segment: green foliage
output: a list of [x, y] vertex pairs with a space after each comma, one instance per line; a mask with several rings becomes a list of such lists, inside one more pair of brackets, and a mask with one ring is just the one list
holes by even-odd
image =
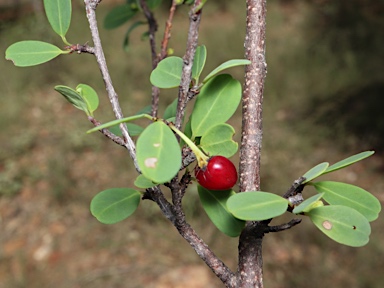
[[332, 172], [346, 167], [364, 159], [374, 154], [376, 152], [372, 151], [366, 151], [354, 155], [340, 161], [328, 167], [323, 173], [324, 174]]
[[324, 171], [328, 168], [329, 164], [328, 162], [325, 162], [321, 163], [312, 168], [303, 175], [306, 179], [307, 180], [303, 181], [303, 184], [307, 183], [315, 178], [316, 178], [323, 174]]
[[177, 98], [169, 105], [168, 105], [164, 113], [164, 119], [169, 120], [176, 117], [177, 109], [178, 100]]
[[104, 28], [107, 29], [114, 29], [122, 25], [128, 21], [134, 16], [135, 16], [138, 11], [138, 10], [137, 6], [130, 4], [123, 4], [125, 5], [120, 5], [113, 8], [106, 16], [104, 20]]
[[237, 66], [247, 65], [251, 63], [249, 60], [243, 59], [232, 59], [234, 60], [230, 60], [220, 65], [207, 75], [203, 81], [203, 83], [205, 83], [211, 79], [213, 77], [222, 71], [229, 68]]
[[131, 32], [135, 29], [140, 26], [148, 24], [144, 21], [137, 21], [130, 25], [124, 37], [123, 43], [123, 47], [125, 51], [128, 51], [129, 49], [129, 39]]
[[98, 194], [92, 199], [91, 203], [90, 208], [92, 215], [98, 219], [101, 223], [108, 224], [113, 224], [121, 221], [125, 219], [135, 212], [138, 206], [140, 201], [141, 193], [133, 189], [127, 188], [112, 188], [103, 191]]
[[206, 189], [200, 185], [198, 185], [198, 191], [201, 203], [205, 211], [211, 220], [218, 229], [225, 234], [231, 237], [235, 237], [239, 236], [243, 228], [244, 228], [245, 222], [234, 217], [227, 207], [226, 202], [229, 197], [236, 194], [233, 190], [217, 191], [213, 191]]
[[319, 200], [323, 197], [324, 193], [320, 193], [322, 194], [317, 194], [305, 200], [299, 205], [294, 208], [292, 212], [296, 214], [299, 214], [304, 212], [308, 212], [314, 208], [318, 206], [320, 206], [324, 205], [322, 201]]
[[135, 179], [134, 184], [136, 187], [146, 189], [146, 188], [150, 188], [156, 186], [156, 184], [154, 183], [149, 179], [144, 176], [144, 175], [141, 174]]
[[268, 192], [254, 191], [249, 192], [244, 192], [236, 194], [230, 197], [227, 202], [227, 208], [235, 217], [243, 220], [258, 221], [270, 219], [281, 215], [285, 213], [287, 209], [288, 205], [288, 201], [280, 196]]
[[222, 74], [217, 76], [216, 76], [204, 85], [197, 97], [191, 117], [191, 126], [193, 134], [193, 138], [201, 136], [210, 128], [218, 124], [226, 122], [235, 112], [240, 102], [242, 90], [240, 82], [227, 74]]
[[19, 42], [13, 44], [7, 48], [5, 58], [12, 61], [15, 66], [24, 67], [38, 65], [49, 61], [61, 54], [68, 54], [70, 51], [64, 51], [54, 45], [45, 42], [28, 40]]
[[332, 205], [341, 205], [349, 207], [354, 209], [362, 214], [368, 221], [372, 221], [376, 220], [381, 209], [380, 201], [370, 193], [363, 189], [359, 187], [352, 185], [344, 183], [329, 181], [323, 181], [314, 183], [313, 184], [318, 192], [324, 194], [323, 199]]
[[98, 96], [96, 92], [93, 88], [88, 85], [84, 84], [79, 84], [76, 88], [76, 90], [66, 86], [60, 85], [55, 86], [55, 90], [65, 97], [73, 106], [85, 112], [88, 116], [92, 116], [94, 111], [98, 108], [99, 101]]
[[53, 30], [61, 37], [64, 42], [69, 45], [65, 37], [70, 25], [72, 9], [71, 4], [71, 0], [44, 0], [44, 6], [47, 18]]
[[137, 141], [137, 161], [143, 175], [155, 183], [164, 183], [170, 181], [178, 172], [181, 166], [181, 151], [177, 140], [173, 133], [168, 126], [161, 121], [156, 122], [151, 124], [142, 132]]
[[[126, 123], [127, 128], [130, 136], [136, 136], [140, 135], [144, 128], [138, 125], [131, 123]], [[110, 132], [111, 132], [116, 135], [121, 136], [122, 136], [122, 131], [121, 133], [120, 125], [116, 125], [109, 128]]]
[[160, 88], [172, 88], [177, 87], [180, 85], [183, 63], [182, 58], [174, 56], [166, 58], [159, 62], [158, 66], [152, 72], [150, 77], [151, 84]]
[[205, 46], [203, 45], [197, 47], [196, 52], [194, 57], [194, 61], [192, 69], [192, 80], [193, 78], [196, 82], [197, 84], [200, 75], [205, 65], [207, 55], [207, 51]]
[[212, 127], [204, 133], [200, 140], [200, 146], [204, 151], [210, 155], [219, 155], [224, 156], [228, 158], [232, 156], [237, 152], [238, 148], [238, 142], [233, 141], [232, 137], [235, 133], [234, 128], [228, 124], [222, 123], [216, 125]]
[[368, 220], [362, 215], [354, 209], [345, 206], [335, 205], [316, 207], [307, 213], [311, 220], [322, 232], [335, 241], [348, 246], [357, 247], [363, 246], [368, 243], [371, 230]]

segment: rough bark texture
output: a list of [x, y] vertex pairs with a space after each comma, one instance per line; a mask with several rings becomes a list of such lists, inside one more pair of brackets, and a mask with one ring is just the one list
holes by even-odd
[[[246, 36], [244, 45], [245, 49], [245, 58], [251, 60], [252, 63], [246, 67], [242, 107], [243, 116], [242, 125], [242, 136], [240, 152], [240, 191], [255, 191], [260, 190], [260, 162], [262, 138], [262, 109], [264, 86], [264, 81], [266, 74], [265, 47], [266, 11], [266, 0], [247, 0]], [[262, 270], [262, 240], [268, 224], [264, 222], [248, 222], [239, 239], [239, 244], [238, 287], [244, 288], [263, 287]]]

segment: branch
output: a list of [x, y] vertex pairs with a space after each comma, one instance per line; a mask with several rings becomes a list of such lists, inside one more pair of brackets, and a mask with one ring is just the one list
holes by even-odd
[[186, 52], [183, 58], [184, 63], [182, 71], [181, 80], [179, 88], [177, 111], [175, 122], [176, 129], [181, 129], [182, 121], [185, 111], [186, 105], [188, 101], [188, 94], [192, 76], [192, 70], [193, 62], [198, 42], [198, 31], [201, 18], [201, 10], [195, 13], [193, 13], [195, 7], [197, 7], [201, 1], [197, 0], [191, 9], [189, 18], [190, 20], [188, 35]]
[[[108, 97], [112, 106], [113, 111], [115, 115], [116, 119], [120, 119], [124, 117], [118, 100], [118, 96], [114, 89], [110, 75], [107, 66], [103, 50], [97, 25], [96, 15], [96, 11], [97, 5], [102, 1], [98, 0], [84, 0], [86, 10], [86, 14], [90, 27], [92, 37], [94, 44], [94, 54], [103, 78], [105, 84]], [[140, 171], [137, 162], [135, 149], [135, 145], [133, 141], [128, 132], [127, 126], [123, 123], [119, 125], [122, 132], [125, 144], [124, 146], [126, 147], [133, 161], [137, 171]]]
[[275, 226], [268, 226], [265, 232], [265, 233], [274, 232], [278, 232], [286, 230], [291, 228], [299, 224], [303, 220], [299, 219], [293, 219], [287, 223]]
[[[266, 75], [265, 48], [266, 12], [266, 0], [246, 0], [247, 13], [246, 20], [245, 54], [245, 58], [251, 61], [251, 64], [246, 66], [245, 71], [245, 79], [242, 103], [242, 132], [240, 152], [240, 191], [260, 191], [260, 164], [262, 137], [262, 109], [264, 86], [264, 82]], [[262, 241], [268, 224], [263, 222], [248, 222], [240, 236], [239, 243], [238, 286], [242, 288], [249, 287], [263, 287], [262, 268], [263, 263], [262, 258]]]

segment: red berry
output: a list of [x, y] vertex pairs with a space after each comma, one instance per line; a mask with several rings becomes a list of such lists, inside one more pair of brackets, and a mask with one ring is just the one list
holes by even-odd
[[226, 190], [232, 188], [236, 183], [238, 178], [236, 169], [234, 165], [230, 160], [225, 157], [221, 156], [214, 156], [208, 159], [208, 163], [206, 167], [201, 168], [197, 166], [195, 169], [195, 175], [198, 183], [205, 188], [209, 190]]

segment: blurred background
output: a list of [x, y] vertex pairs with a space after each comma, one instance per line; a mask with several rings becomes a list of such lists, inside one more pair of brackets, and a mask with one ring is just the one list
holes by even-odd
[[[80, 83], [91, 85], [98, 91], [102, 103], [94, 116], [103, 123], [113, 118], [100, 75], [93, 56], [72, 54], [35, 67], [18, 68], [4, 58], [5, 49], [15, 42], [23, 40], [42, 40], [63, 47], [63, 43], [49, 26], [40, 0], [0, 0], [0, 48], [2, 52], [0, 82], [0, 287], [196, 287], [222, 287], [222, 285], [150, 201], [143, 201], [134, 215], [119, 224], [105, 225], [98, 223], [89, 212], [90, 199], [100, 191], [113, 187], [133, 187], [133, 181], [137, 175], [126, 151], [99, 134], [84, 134], [91, 126], [84, 114], [67, 103], [63, 97], [53, 90], [54, 85], [66, 85], [74, 88]], [[333, 163], [364, 150], [376, 150], [375, 155], [346, 169], [327, 175], [326, 179], [351, 183], [371, 192], [383, 202], [384, 102], [384, 0], [319, 0], [313, 1], [269, 0], [267, 22], [267, 56], [268, 70], [264, 103], [264, 130], [262, 164], [262, 190], [283, 194], [292, 182], [314, 165], [324, 161]], [[384, 266], [384, 221], [382, 216], [373, 223], [370, 242], [363, 248], [352, 248], [340, 245], [327, 238], [305, 218], [299, 226], [287, 231], [264, 236], [264, 271], [265, 287], [382, 287], [384, 282], [382, 270]], [[124, 51], [122, 43], [129, 24], [115, 30], [100, 30], [111, 74], [126, 116], [131, 115], [150, 103], [151, 90], [149, 80], [151, 61], [148, 41], [140, 39], [145, 30], [144, 26], [131, 33], [129, 51]], [[243, 42], [245, 30], [245, 1], [208, 1], [204, 10], [200, 31], [200, 44], [207, 45], [208, 57], [204, 75], [226, 60], [244, 57]], [[220, 258], [235, 270], [237, 262], [237, 241], [222, 234], [210, 223], [198, 200], [196, 187], [192, 185], [183, 201], [189, 221]], [[67, 38], [69, 42], [83, 44], [91, 40], [82, 0], [73, 2], [72, 22]], [[183, 55], [188, 24], [188, 7], [182, 7], [176, 13], [170, 46], [178, 57]], [[97, 10], [100, 27], [105, 16], [119, 1], [102, 1]], [[176, 90], [162, 90], [160, 113], [176, 96]], [[165, 6], [155, 12], [159, 25], [158, 44], [168, 11]], [[235, 139], [240, 141], [240, 110], [229, 122], [238, 130]], [[243, 68], [234, 68], [229, 72], [242, 82]], [[275, 225], [291, 218], [276, 219]]]

